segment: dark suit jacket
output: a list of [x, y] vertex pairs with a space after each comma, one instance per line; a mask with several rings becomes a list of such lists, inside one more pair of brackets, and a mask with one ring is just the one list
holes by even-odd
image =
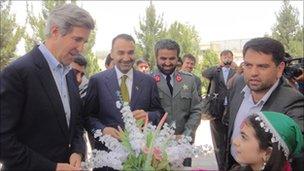
[[[124, 125], [120, 111], [116, 106], [116, 102], [119, 100], [117, 94], [120, 89], [115, 68], [101, 72], [93, 76], [92, 76], [89, 82], [87, 94], [85, 98], [85, 114], [87, 129], [91, 132], [92, 130], [99, 129], [103, 130], [104, 128], [109, 126], [117, 128], [117, 126], [124, 128]], [[131, 100], [130, 105], [131, 111], [139, 109], [145, 110], [149, 115], [149, 120], [156, 124], [157, 124], [164, 113], [164, 111], [161, 106], [157, 87], [155, 82], [151, 76], [142, 73], [138, 71], [134, 70]]]
[[[227, 86], [226, 86], [223, 74], [221, 67], [215, 66], [205, 70], [202, 72], [202, 76], [210, 80], [211, 87], [210, 88], [209, 94], [216, 93], [218, 94], [218, 100], [221, 105], [222, 108], [220, 109], [221, 113], [220, 112], [219, 116], [222, 116], [224, 109], [223, 105], [224, 103], [225, 97], [229, 97], [227, 96], [229, 95]], [[227, 81], [235, 74], [235, 70], [230, 68], [228, 76]]]
[[[261, 111], [273, 111], [287, 114], [288, 116], [292, 118], [298, 123], [304, 133], [304, 127], [303, 129], [304, 121], [304, 97], [301, 93], [294, 89], [288, 84], [286, 79], [282, 77], [279, 81], [278, 87], [273, 91], [269, 98], [263, 106]], [[231, 140], [230, 141], [234, 127], [234, 123], [237, 113], [242, 102], [245, 94], [241, 92], [245, 85], [244, 78], [243, 76], [240, 77], [238, 77], [231, 91], [230, 98], [230, 102], [228, 111], [229, 119], [227, 152], [228, 162], [230, 162], [226, 165], [230, 168], [233, 163], [233, 159], [230, 153]]]
[[2, 71], [0, 76], [1, 80], [0, 88], [1, 102], [0, 147], [1, 147], [0, 160], [3, 164], [4, 168], [10, 170], [55, 170], [57, 162], [69, 162], [69, 157], [72, 152], [79, 152], [84, 154], [85, 150], [85, 145], [82, 136], [81, 128], [79, 120], [79, 112], [81, 108], [81, 104], [77, 86], [73, 80], [71, 74], [66, 75], [69, 94], [71, 112], [70, 127], [67, 126], [65, 114], [59, 93], [57, 89], [56, 84], [48, 65], [45, 59], [39, 49], [36, 46], [32, 51], [16, 60]]

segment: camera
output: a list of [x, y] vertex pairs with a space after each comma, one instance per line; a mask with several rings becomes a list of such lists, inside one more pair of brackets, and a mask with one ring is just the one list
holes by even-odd
[[284, 63], [285, 61], [285, 68], [283, 74], [287, 79], [295, 78], [300, 76], [301, 75], [302, 75], [304, 68], [304, 60], [303, 56], [302, 58], [298, 58], [286, 57]]

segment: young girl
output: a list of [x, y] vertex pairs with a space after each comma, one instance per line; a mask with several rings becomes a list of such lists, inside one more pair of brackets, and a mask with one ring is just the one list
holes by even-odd
[[236, 166], [231, 170], [249, 170], [258, 171], [262, 170], [273, 171], [287, 171], [291, 170], [288, 160], [294, 156], [299, 154], [304, 148], [303, 141], [303, 136], [301, 130], [297, 124], [291, 118], [284, 114], [273, 112], [260, 112], [260, 113], [251, 115], [242, 123], [241, 128], [241, 135], [232, 141], [235, 146], [237, 151], [237, 162], [242, 166]]

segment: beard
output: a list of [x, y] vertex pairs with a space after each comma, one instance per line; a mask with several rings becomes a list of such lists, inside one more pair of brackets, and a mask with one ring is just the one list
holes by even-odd
[[273, 84], [264, 82], [260, 82], [260, 84], [253, 84], [249, 82], [251, 81], [247, 80], [246, 79], [246, 83], [250, 89], [251, 90], [255, 92], [266, 92], [272, 87], [274, 83]]
[[177, 66], [174, 67], [170, 70], [166, 70], [161, 66], [158, 64], [157, 65], [158, 69], [164, 74], [166, 75], [170, 75], [175, 71], [176, 67]]

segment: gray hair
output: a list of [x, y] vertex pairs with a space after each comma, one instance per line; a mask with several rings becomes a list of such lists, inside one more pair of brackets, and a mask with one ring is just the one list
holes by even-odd
[[59, 30], [61, 35], [65, 35], [71, 31], [73, 27], [79, 27], [86, 28], [90, 30], [93, 30], [95, 26], [95, 23], [91, 15], [85, 10], [73, 4], [64, 4], [64, 5], [57, 7], [50, 13], [46, 23], [45, 34], [48, 38], [50, 36], [51, 32], [51, 27], [56, 24], [59, 28]]
[[169, 39], [164, 39], [160, 40], [155, 44], [154, 49], [155, 53], [155, 57], [157, 57], [158, 53], [158, 51], [162, 49], [175, 50], [177, 51], [177, 57], [179, 57], [180, 49], [180, 47], [176, 41]]

